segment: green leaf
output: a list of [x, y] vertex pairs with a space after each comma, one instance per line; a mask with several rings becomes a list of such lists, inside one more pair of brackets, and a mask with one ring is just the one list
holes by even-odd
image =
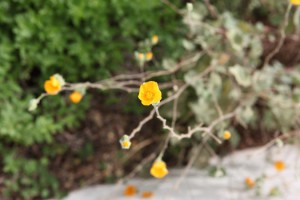
[[249, 87], [251, 84], [251, 76], [249, 70], [246, 69], [246, 68], [239, 65], [235, 65], [235, 66], [229, 68], [229, 72], [233, 75], [238, 83], [239, 84], [244, 87]]

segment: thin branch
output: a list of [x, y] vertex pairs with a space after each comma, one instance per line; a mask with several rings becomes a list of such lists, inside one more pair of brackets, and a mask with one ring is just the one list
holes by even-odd
[[[176, 122], [177, 116], [177, 112], [178, 102], [178, 98], [176, 98], [173, 103], [173, 110], [172, 114], [173, 112], [172, 119], [172, 125], [171, 125], [174, 130]], [[164, 145], [158, 157], [158, 158], [162, 158], [168, 146], [170, 140], [172, 136], [172, 134], [170, 131], [164, 143]]]
[[172, 121], [171, 125], [174, 129], [176, 122], [177, 116], [178, 102], [178, 98], [176, 98], [173, 103]]
[[155, 113], [155, 112], [154, 108], [149, 114], [147, 117], [146, 117], [141, 121], [140, 122], [138, 126], [130, 133], [129, 138], [130, 139], [132, 139], [136, 134], [137, 133], [141, 130], [144, 125], [145, 124], [152, 119]]
[[134, 146], [128, 154], [129, 155], [126, 155], [122, 160], [121, 158], [121, 163], [123, 164], [127, 162], [129, 160], [141, 150], [145, 148], [147, 146], [154, 142], [154, 141], [158, 139], [156, 138], [149, 138], [151, 139], [147, 139], [142, 141], [136, 145], [134, 145]]
[[[130, 93], [133, 92], [138, 92], [139, 89], [138, 89], [141, 84], [145, 81], [153, 78], [173, 74], [183, 67], [187, 65], [190, 65], [198, 61], [200, 57], [205, 53], [203, 52], [199, 52], [201, 53], [197, 53], [191, 57], [182, 61], [178, 63], [172, 68], [167, 70], [163, 70], [152, 72], [146, 72], [134, 74], [123, 74], [107, 79], [103, 80], [93, 83], [89, 82], [79, 83], [66, 83], [66, 85], [59, 91], [69, 91], [74, 90], [78, 88], [93, 88], [103, 90], [114, 89], [118, 89], [126, 91]], [[163, 83], [165, 84], [160, 84], [161, 88], [169, 88], [173, 86], [173, 84], [171, 83]]]
[[221, 108], [215, 95], [216, 94], [212, 94], [213, 98], [213, 102], [216, 109], [219, 115], [219, 117], [223, 116], [223, 113]]
[[[146, 123], [152, 119], [155, 113], [155, 109], [153, 109], [149, 114], [149, 115], [142, 120], [139, 124], [129, 135], [129, 139], [132, 139], [142, 128]], [[185, 84], [174, 94], [161, 102], [160, 102], [159, 106], [161, 106], [174, 100], [175, 99], [177, 99], [187, 87], [187, 84]]]
[[290, 12], [291, 12], [292, 5], [290, 2], [285, 13], [285, 15], [282, 27], [280, 33], [280, 38], [276, 46], [273, 51], [271, 51], [269, 55], [266, 58], [263, 65], [263, 69], [266, 66], [276, 53], [278, 53], [283, 44], [286, 37], [286, 35], [285, 30], [288, 25]]
[[211, 4], [209, 0], [204, 0], [204, 2], [208, 10], [213, 18], [218, 18], [218, 14], [215, 7]]
[[121, 184], [125, 182], [125, 180], [129, 179], [135, 176], [138, 172], [142, 170], [144, 166], [145, 165], [155, 158], [156, 154], [157, 153], [151, 153], [151, 154], [142, 160], [128, 175], [118, 181], [118, 184]]
[[259, 153], [263, 152], [274, 145], [275, 143], [276, 145], [277, 140], [285, 140], [290, 138], [294, 136], [300, 136], [300, 132], [299, 131], [300, 130], [289, 133], [283, 134], [277, 137], [276, 137], [257, 150], [257, 151], [252, 154], [251, 156], [255, 156], [261, 154]]
[[207, 141], [207, 139], [204, 139], [195, 151], [188, 163], [183, 172], [180, 176], [176, 182], [174, 186], [175, 189], [178, 189], [180, 185], [186, 176], [188, 172], [191, 168], [197, 159], [204, 147]]
[[235, 112], [229, 113], [220, 117], [214, 121], [213, 121], [209, 127], [202, 127], [202, 125], [198, 125], [198, 126], [192, 129], [189, 128], [187, 133], [183, 134], [177, 134], [173, 128], [167, 125], [167, 120], [160, 115], [158, 108], [158, 106], [154, 106], [157, 118], [163, 123], [163, 129], [165, 129], [169, 131], [172, 135], [170, 136], [176, 138], [179, 140], [186, 138], [191, 138], [195, 132], [204, 132], [203, 136], [207, 136], [205, 135], [208, 134], [218, 143], [221, 144], [222, 142], [220, 139], [213, 134], [211, 132], [215, 126], [221, 122], [231, 118], [235, 116]]
[[165, 4], [178, 14], [181, 15], [183, 15], [183, 13], [173, 4], [169, 1], [167, 0], [161, 0], [161, 2]]

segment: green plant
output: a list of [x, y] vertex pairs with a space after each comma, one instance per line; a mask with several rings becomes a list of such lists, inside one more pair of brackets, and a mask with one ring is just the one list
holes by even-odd
[[[69, 100], [55, 97], [41, 103], [41, 109], [33, 113], [28, 113], [28, 101], [43, 88], [44, 81], [54, 72], [58, 72], [68, 77], [68, 81], [98, 80], [106, 78], [117, 72], [126, 70], [125, 61], [133, 60], [133, 56], [127, 56], [135, 48], [136, 40], [154, 34], [161, 35], [163, 45], [158, 48], [167, 55], [176, 57], [180, 51], [176, 32], [180, 33], [176, 14], [162, 5], [159, 0], [146, 1], [142, 4], [137, 0], [130, 1], [126, 0], [118, 1], [90, 1], [80, 0], [62, 1], [52, 0], [47, 2], [40, 0], [30, 0], [28, 1], [0, 1], [0, 79], [1, 83], [0, 88], [0, 113], [1, 117], [0, 130], [1, 145], [5, 150], [1, 150], [0, 154], [3, 158], [2, 166], [8, 179], [14, 177], [11, 181], [6, 181], [5, 190], [7, 195], [12, 195], [22, 190], [21, 196], [27, 199], [37, 196], [47, 197], [59, 191], [50, 185], [57, 184], [55, 176], [49, 175], [47, 169], [48, 165], [44, 165], [38, 170], [26, 171], [25, 167], [27, 163], [35, 163], [39, 165], [42, 158], [46, 159], [50, 156], [42, 154], [34, 157], [30, 152], [16, 156], [16, 151], [29, 148], [37, 144], [51, 146], [54, 134], [60, 132], [67, 128], [77, 127], [84, 116], [89, 104], [88, 96], [78, 105], [72, 105]], [[32, 176], [40, 177], [36, 183], [31, 182], [28, 187], [21, 182], [24, 178]], [[10, 170], [18, 166], [23, 166], [16, 170]], [[171, 53], [170, 49], [179, 49]], [[161, 29], [162, 24], [165, 28]]]

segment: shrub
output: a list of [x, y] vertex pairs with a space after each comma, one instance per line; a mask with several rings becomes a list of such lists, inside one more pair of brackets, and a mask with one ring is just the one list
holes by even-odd
[[[53, 140], [53, 134], [64, 130], [64, 128], [78, 126], [78, 121], [84, 117], [84, 112], [88, 106], [88, 97], [80, 105], [74, 106], [68, 100], [54, 97], [41, 103], [42, 108], [33, 114], [28, 113], [28, 103], [30, 99], [42, 90], [44, 81], [54, 72], [58, 72], [67, 77], [68, 81], [99, 80], [108, 77], [117, 72], [127, 70], [121, 66], [126, 62], [130, 63], [133, 56], [128, 55], [135, 47], [136, 41], [143, 37], [158, 33], [163, 39], [162, 52], [171, 52], [170, 49], [179, 49], [166, 55], [175, 56], [180, 52], [179, 43], [176, 39], [180, 33], [179, 24], [176, 14], [164, 7], [159, 0], [145, 1], [141, 3], [137, 0], [88, 1], [82, 0], [61, 1], [55, 0], [48, 1], [36, 0], [27, 1], [0, 1], [0, 61], [0, 81], [4, 84], [0, 84], [0, 101], [1, 105], [0, 112], [1, 116], [0, 127], [1, 149], [0, 154], [4, 160], [2, 164], [6, 175], [14, 178], [6, 182], [7, 192], [11, 191], [16, 192], [16, 188], [24, 190], [21, 195], [25, 198], [42, 195], [46, 197], [58, 190], [50, 185], [56, 184], [55, 177], [48, 173], [46, 162], [37, 170], [26, 170], [26, 165], [31, 163], [33, 167], [39, 165], [41, 158], [34, 158], [29, 154], [18, 154], [19, 150], [35, 144], [49, 145]], [[38, 180], [30, 179], [23, 184], [22, 180], [33, 175]]]

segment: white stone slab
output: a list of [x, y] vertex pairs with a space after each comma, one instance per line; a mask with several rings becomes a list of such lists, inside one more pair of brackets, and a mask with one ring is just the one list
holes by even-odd
[[[227, 176], [218, 178], [208, 176], [207, 170], [201, 170], [191, 169], [181, 183], [179, 189], [175, 189], [174, 186], [177, 182], [184, 169], [176, 169], [170, 170], [170, 174], [162, 180], [150, 179], [132, 179], [129, 183], [137, 186], [140, 191], [146, 190], [155, 193], [151, 200], [264, 200], [268, 199], [273, 200], [300, 200], [300, 151], [298, 147], [288, 145], [282, 148], [274, 147], [267, 151], [258, 148], [245, 150], [233, 153], [222, 160], [222, 166], [226, 168]], [[97, 186], [85, 188], [71, 192], [64, 200], [135, 200], [142, 199], [138, 196], [134, 197], [124, 197], [122, 193], [125, 186], [121, 185], [97, 185]], [[262, 174], [266, 174], [267, 178], [262, 188], [262, 192], [260, 197], [256, 196], [254, 190], [246, 190], [244, 183], [244, 179], [248, 176], [254, 179]], [[278, 173], [274, 168], [272, 161], [281, 160], [285, 162], [287, 168], [283, 171]], [[275, 186], [279, 187], [282, 195], [277, 197], [268, 197], [270, 189]], [[219, 163], [217, 158], [212, 158], [211, 164]]]

